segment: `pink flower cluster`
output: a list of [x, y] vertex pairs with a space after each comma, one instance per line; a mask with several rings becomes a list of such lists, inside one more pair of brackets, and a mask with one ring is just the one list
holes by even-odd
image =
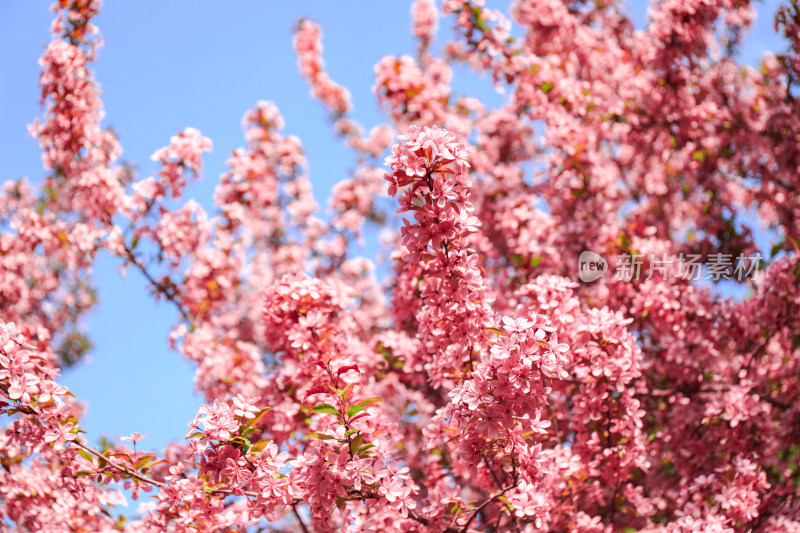
[[[392, 148], [392, 154], [386, 161], [393, 171], [385, 177], [389, 182], [389, 194], [393, 196], [402, 191], [399, 201], [401, 212], [413, 212], [413, 222], [403, 219], [402, 244], [399, 253], [408, 276], [402, 281], [420, 285], [420, 304], [415, 317], [419, 337], [428, 355], [421, 356], [430, 360], [429, 372], [434, 383], [441, 383], [449, 374], [461, 372], [487, 339], [485, 331], [490, 315], [489, 306], [494, 299], [479, 268], [478, 257], [469, 246], [469, 235], [478, 231], [479, 221], [474, 215], [469, 190], [472, 183], [468, 174], [467, 152], [451, 133], [436, 127], [423, 129], [413, 126], [408, 133], [399, 137], [400, 142]], [[406, 292], [410, 287], [398, 285], [396, 292]]]
[[412, 34], [423, 42], [426, 48], [436, 33], [438, 13], [437, 9], [433, 0], [415, 0], [412, 5], [411, 9], [412, 21]]
[[300, 72], [311, 84], [312, 95], [323, 103], [333, 113], [340, 115], [350, 111], [352, 107], [351, 98], [349, 91], [332, 80], [325, 71], [322, 56], [321, 31], [318, 25], [307, 19], [302, 19], [299, 23], [294, 42], [294, 46], [298, 56]]
[[51, 445], [57, 451], [63, 448], [64, 444], [76, 438], [74, 423], [66, 421], [69, 408], [65, 405], [63, 397], [68, 394], [67, 388], [56, 383], [53, 378], [57, 375], [49, 363], [48, 358], [28, 342], [23, 334], [14, 323], [7, 323], [0, 321], [0, 414], [19, 413], [36, 416], [39, 424], [31, 424], [29, 420], [17, 420], [14, 429], [9, 428], [0, 438], [0, 442], [11, 449], [27, 450], [26, 454], [41, 450], [44, 445]]
[[375, 67], [376, 84], [374, 88], [379, 103], [391, 113], [393, 119], [405, 128], [409, 125], [428, 125], [443, 121], [446, 115], [445, 110], [451, 91], [449, 85], [452, 75], [450, 67], [445, 63], [436, 60], [424, 71], [411, 56], [405, 55], [400, 57], [384, 57]]
[[541, 445], [532, 443], [530, 437], [545, 433], [551, 422], [543, 418], [542, 408], [548, 404], [548, 397], [552, 390], [547, 384], [549, 380], [566, 378], [568, 374], [564, 368], [568, 362], [566, 354], [570, 346], [559, 342], [554, 328], [548, 325], [546, 318], [533, 315], [533, 320], [502, 317], [502, 329], [492, 329], [498, 337], [488, 352], [484, 352], [468, 378], [449, 392], [450, 402], [447, 407], [446, 416], [451, 418], [462, 436], [457, 447], [461, 459], [475, 467], [488, 455], [495, 453], [517, 458], [519, 470], [512, 473], [516, 484], [518, 474], [530, 483], [539, 477]]
[[48, 185], [52, 190], [55, 207], [60, 210], [80, 212], [84, 217], [95, 218], [107, 222], [119, 207], [123, 191], [120, 172], [108, 166], [119, 157], [121, 149], [112, 132], [101, 128], [100, 123], [103, 113], [98, 88], [87, 66], [94, 54], [68, 41], [59, 39], [50, 44], [39, 62], [42, 68], [40, 84], [47, 117], [43, 124], [36, 120], [30, 129], [42, 149], [42, 160], [44, 167], [52, 172], [48, 179]]
[[159, 191], [164, 190], [163, 195], [168, 193], [174, 198], [178, 198], [186, 185], [188, 176], [199, 176], [202, 168], [202, 153], [212, 149], [211, 141], [194, 128], [188, 128], [171, 138], [168, 146], [158, 149], [150, 159], [161, 164], [161, 169], [159, 173]]

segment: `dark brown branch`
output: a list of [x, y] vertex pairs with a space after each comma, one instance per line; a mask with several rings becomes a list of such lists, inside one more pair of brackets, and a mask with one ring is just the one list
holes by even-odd
[[156, 280], [150, 273], [144, 265], [140, 263], [138, 259], [128, 245], [124, 243], [124, 248], [128, 261], [136, 267], [139, 271], [157, 291], [161, 294], [176, 307], [178, 311], [185, 321], [192, 325], [193, 322], [190, 316], [184, 309], [182, 304], [169, 289], [163, 283]]
[[475, 518], [483, 509], [502, 496], [507, 492], [512, 489], [516, 487], [516, 485], [509, 485], [501, 490], [485, 501], [481, 505], [475, 509], [470, 517], [464, 525], [460, 531], [460, 533], [466, 533], [471, 523]]
[[309, 533], [308, 529], [297, 510], [296, 503], [292, 503], [292, 509], [295, 516], [298, 522], [303, 533]]
[[[112, 461], [108, 456], [97, 450], [76, 440], [71, 442], [88, 452], [105, 461], [110, 467], [119, 471], [137, 480], [148, 483], [156, 487], [163, 489], [168, 487], [168, 484], [156, 480], [142, 474], [123, 465], [118, 464]], [[239, 492], [229, 489], [215, 489], [210, 492], [216, 495], [225, 496], [239, 494], [252, 497], [258, 497], [258, 493], [250, 491], [243, 491]]]
[[115, 463], [107, 456], [101, 452], [82, 443], [75, 439], [72, 443], [103, 460], [112, 468], [126, 474], [131, 477], [140, 481], [145, 482], [162, 489], [168, 487], [165, 483], [155, 480], [125, 466]]

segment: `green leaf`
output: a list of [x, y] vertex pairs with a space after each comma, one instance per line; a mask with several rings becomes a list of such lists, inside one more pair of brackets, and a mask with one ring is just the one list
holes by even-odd
[[366, 406], [375, 403], [382, 402], [382, 399], [379, 397], [372, 397], [361, 401], [354, 405], [361, 406]]
[[784, 241], [781, 241], [773, 246], [771, 249], [770, 253], [770, 257], [771, 259], [775, 257], [782, 249], [784, 245]]
[[76, 452], [77, 453], [82, 457], [91, 463], [93, 463], [95, 457], [88, 452], [80, 448], [75, 448]]
[[244, 430], [248, 430], [254, 427], [264, 416], [267, 412], [271, 410], [271, 407], [264, 407], [259, 413], [256, 417], [252, 419], [246, 424]]
[[353, 406], [348, 407], [347, 412], [348, 417], [352, 418], [352, 417], [361, 412], [365, 410], [366, 408], [362, 406], [355, 405]]
[[270, 439], [262, 439], [252, 444], [249, 451], [253, 453], [255, 453], [262, 452], [265, 447], [270, 443]]
[[349, 449], [350, 453], [357, 453], [363, 441], [364, 437], [363, 435], [359, 435], [352, 439], [349, 443]]
[[321, 404], [311, 409], [311, 413], [325, 413], [334, 415], [339, 416], [339, 412], [337, 408], [329, 404]]
[[347, 416], [350, 418], [365, 410], [368, 405], [382, 401], [382, 399], [377, 397], [373, 397], [359, 402], [347, 408]]
[[337, 394], [341, 397], [346, 400], [349, 396], [349, 395], [352, 391], [354, 386], [354, 383], [350, 383], [346, 388], [341, 390], [337, 391]]
[[485, 328], [486, 331], [489, 331], [502, 336], [508, 336], [508, 334], [499, 328], [489, 327], [490, 328]]
[[313, 438], [321, 440], [330, 440], [336, 438], [334, 437], [329, 435], [323, 434], [316, 432], [310, 432], [309, 435]]
[[544, 256], [540, 256], [538, 257], [531, 257], [529, 261], [530, 268], [534, 268], [538, 266], [544, 258]]
[[695, 150], [692, 155], [692, 157], [696, 160], [701, 163], [705, 161], [705, 152], [702, 150]]
[[549, 81], [544, 83], [541, 87], [542, 93], [547, 94], [554, 88], [554, 84]]
[[165, 460], [157, 460], [153, 459], [146, 463], [143, 467], [144, 469], [148, 469], [155, 465], [168, 462]]

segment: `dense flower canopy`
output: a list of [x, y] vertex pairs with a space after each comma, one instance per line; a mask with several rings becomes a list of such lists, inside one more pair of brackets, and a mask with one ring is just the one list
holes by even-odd
[[[301, 139], [283, 133], [284, 122], [276, 105], [262, 100], [243, 115], [244, 147], [234, 150], [215, 190], [213, 213], [185, 195], [186, 184], [200, 175], [211, 140], [189, 127], [152, 155], [159, 172], [144, 178], [119, 161], [121, 146], [106, 125], [91, 65], [98, 52], [97, 0], [58, 0], [52, 40], [40, 61], [43, 116], [30, 127], [42, 150], [45, 177], [40, 183], [6, 182], [0, 194], [0, 410], [0, 531], [90, 531], [605, 532], [800, 532], [800, 144], [800, 7], [794, 0], [779, 9], [775, 24], [786, 40], [786, 53], [766, 55], [759, 69], [737, 63], [735, 51], [755, 15], [749, 0], [663, 0], [653, 3], [646, 30], [635, 30], [621, 1], [514, 0], [509, 17], [477, 0], [415, 0], [410, 9], [417, 54], [384, 58], [375, 67], [375, 95], [389, 122], [368, 131], [355, 120], [350, 92], [324, 70], [321, 27], [305, 18], [294, 28], [298, 67], [356, 163], [351, 173], [332, 189], [327, 217], [314, 199]], [[60, 370], [81, 358], [91, 344], [78, 321], [95, 301], [91, 267], [102, 249], [145, 276], [155, 297], [178, 311], [169, 345], [196, 365], [196, 386], [205, 399], [183, 440], [158, 451], [142, 450], [141, 434], [109, 442], [81, 429], [82, 404], [59, 381]], [[450, 86], [455, 63], [487, 76], [506, 97], [494, 110]], [[355, 251], [367, 228], [385, 228], [385, 260], [362, 258]], [[772, 251], [757, 248], [755, 227], [776, 237]], [[126, 495], [145, 502], [134, 515], [119, 514]], [[434, 51], [439, 27], [453, 27], [452, 37]], [[725, 282], [748, 291], [741, 299], [726, 298]]]

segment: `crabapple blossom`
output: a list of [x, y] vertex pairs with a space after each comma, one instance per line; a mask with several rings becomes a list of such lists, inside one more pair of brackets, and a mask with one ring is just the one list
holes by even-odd
[[[232, 149], [209, 207], [186, 196], [188, 181], [200, 178], [212, 141], [194, 128], [184, 128], [153, 154], [148, 175], [119, 162], [121, 146], [106, 123], [92, 66], [102, 42], [94, 21], [101, 7], [99, 0], [58, 0], [51, 38], [40, 60], [41, 117], [29, 128], [42, 150], [43, 180], [6, 182], [0, 195], [0, 530], [73, 531], [535, 532], [800, 532], [800, 194], [800, 99], [800, 10], [794, 1], [778, 7], [774, 23], [786, 47], [765, 55], [757, 69], [741, 63], [735, 53], [757, 10], [749, 0], [662, 0], [650, 6], [647, 26], [638, 30], [620, 1], [514, 0], [507, 15], [483, 0], [413, 0], [409, 12], [417, 50], [398, 50], [377, 60], [372, 90], [386, 121], [367, 128], [358, 122], [350, 91], [326, 73], [320, 27], [307, 17], [296, 23], [294, 43], [299, 70], [354, 163], [332, 189], [325, 213], [316, 202], [304, 144], [287, 127], [276, 103], [261, 99], [243, 113], [243, 147]], [[92, 349], [82, 319], [96, 301], [90, 271], [102, 250], [144, 278], [153, 297], [176, 311], [168, 345], [195, 366], [195, 388], [204, 397], [182, 440], [157, 450], [142, 449], [144, 434], [102, 440], [81, 428], [82, 406], [59, 381], [61, 372]], [[679, 273], [689, 257], [741, 258], [753, 275], [735, 279], [735, 264], [699, 282]], [[607, 276], [580, 282], [578, 259], [585, 250], [607, 259], [610, 272], [642, 257], [643, 276]], [[467, 69], [492, 81], [503, 102], [495, 105], [461, 92], [457, 75]], [[358, 256], [376, 229], [383, 234], [376, 258]], [[120, 513], [126, 492], [142, 505]]]
[[299, 22], [294, 41], [294, 46], [297, 53], [300, 73], [309, 80], [312, 88], [312, 94], [319, 99], [334, 113], [342, 114], [350, 110], [352, 105], [349, 91], [331, 80], [325, 71], [321, 55], [322, 49], [320, 38], [320, 29], [318, 25], [308, 19], [304, 19]]

